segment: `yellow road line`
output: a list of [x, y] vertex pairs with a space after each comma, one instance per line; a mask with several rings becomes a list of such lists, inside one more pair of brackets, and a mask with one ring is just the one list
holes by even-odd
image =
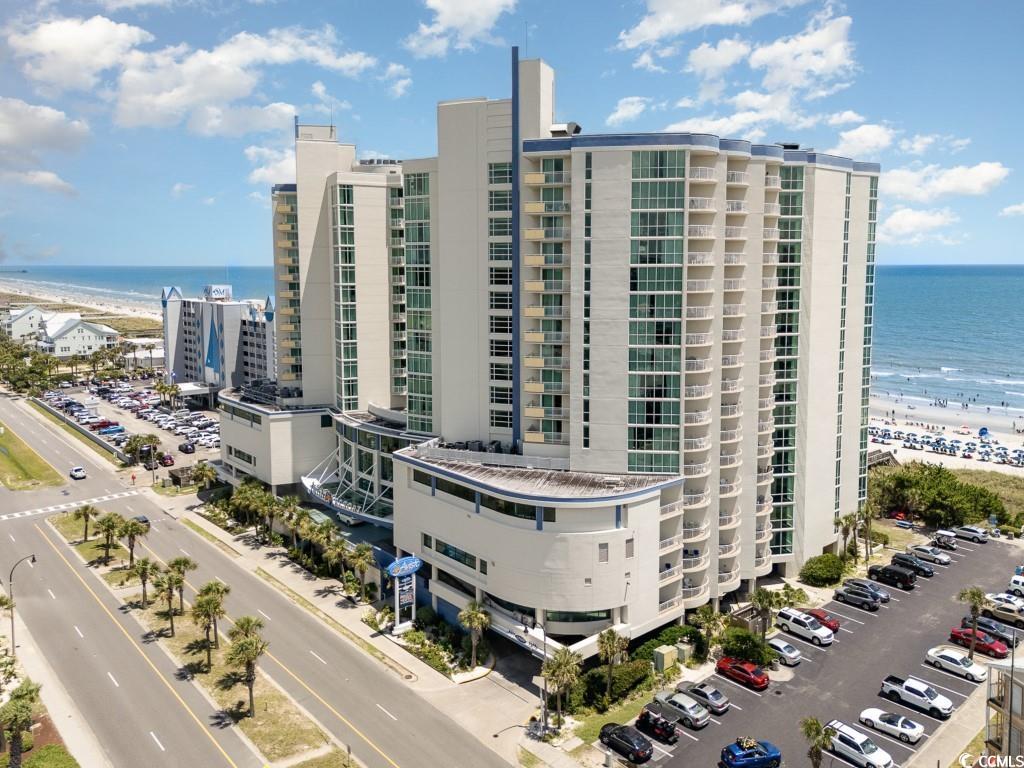
[[[394, 768], [400, 768], [396, 762], [391, 758], [373, 741], [349, 720], [339, 712], [301, 678], [268, 650], [266, 653], [267, 657], [274, 661], [280, 668], [290, 676], [357, 735], [372, 749]], [[166, 562], [147, 545], [140, 541], [141, 546], [161, 563], [166, 566]], [[198, 594], [199, 590], [186, 579], [184, 583]], [[225, 619], [232, 625], [236, 623], [226, 614]]]
[[211, 742], [222, 755], [228, 764], [234, 768], [239, 768], [236, 764], [213, 736], [200, 719], [168, 681], [131, 635], [117, 619], [75, 568], [64, 556], [53, 542], [42, 530], [37, 523], [34, 527], [90, 594], [111, 620], [124, 635], [161, 681], [196, 723]]

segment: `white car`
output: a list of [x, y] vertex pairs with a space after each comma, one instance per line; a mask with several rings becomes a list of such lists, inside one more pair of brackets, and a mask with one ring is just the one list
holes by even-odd
[[69, 475], [71, 479], [79, 480], [86, 478], [86, 471], [83, 467], [77, 466], [79, 467], [74, 467], [70, 470]]
[[951, 561], [951, 557], [935, 547], [926, 545], [908, 545], [906, 548], [907, 553], [915, 556], [922, 560], [943, 565], [949, 565]]
[[987, 678], [987, 669], [982, 665], [969, 659], [968, 654], [962, 651], [943, 646], [937, 646], [929, 650], [926, 655], [926, 662], [935, 667], [966, 679], [972, 682], [981, 682]]
[[776, 622], [777, 626], [784, 631], [797, 636], [819, 646], [830, 646], [834, 641], [834, 635], [832, 631], [823, 625], [814, 617], [793, 608], [784, 608], [777, 613]]
[[794, 647], [783, 638], [777, 636], [768, 639], [767, 644], [778, 654], [780, 663], [786, 666], [795, 666], [801, 662], [802, 656], [800, 650]]
[[1018, 597], [1006, 592], [1001, 593], [987, 593], [986, 597], [989, 601], [998, 605], [1009, 606], [1019, 610], [1024, 608], [1024, 598]]
[[843, 758], [863, 768], [890, 768], [894, 765], [891, 756], [884, 750], [879, 747], [866, 735], [839, 720], [831, 720], [826, 726], [834, 731], [831, 742], [831, 751]]
[[869, 708], [862, 711], [858, 720], [864, 725], [880, 732], [894, 737], [905, 743], [914, 744], [918, 742], [924, 734], [924, 726], [898, 713], [887, 712], [878, 708]]

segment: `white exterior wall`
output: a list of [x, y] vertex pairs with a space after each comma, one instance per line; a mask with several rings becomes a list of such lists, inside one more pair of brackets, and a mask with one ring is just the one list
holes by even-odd
[[45, 312], [37, 307], [33, 306], [18, 317], [14, 318], [16, 312], [12, 311], [5, 323], [5, 331], [10, 338], [15, 341], [23, 341], [34, 333], [37, 337], [41, 337], [43, 325], [46, 317], [53, 313]]
[[80, 322], [58, 337], [52, 338], [47, 337], [46, 341], [53, 346], [53, 354], [59, 358], [68, 358], [75, 355], [89, 355], [96, 351], [109, 348], [118, 338], [117, 332], [103, 332], [95, 330], [87, 324]]

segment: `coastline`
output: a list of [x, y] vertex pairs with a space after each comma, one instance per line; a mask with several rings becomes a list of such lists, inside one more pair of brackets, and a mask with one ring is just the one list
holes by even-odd
[[0, 277], [0, 292], [14, 295], [22, 298], [25, 303], [40, 303], [78, 306], [96, 314], [88, 319], [101, 319], [107, 317], [128, 317], [154, 321], [162, 324], [161, 313], [139, 302], [120, 302], [108, 301], [69, 290], [63, 291], [41, 290], [35, 284], [28, 288], [19, 281]]

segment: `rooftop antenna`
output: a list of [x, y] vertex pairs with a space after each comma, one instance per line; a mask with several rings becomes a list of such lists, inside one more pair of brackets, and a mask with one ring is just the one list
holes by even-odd
[[524, 58], [528, 57], [529, 28], [528, 20], [524, 20]]

